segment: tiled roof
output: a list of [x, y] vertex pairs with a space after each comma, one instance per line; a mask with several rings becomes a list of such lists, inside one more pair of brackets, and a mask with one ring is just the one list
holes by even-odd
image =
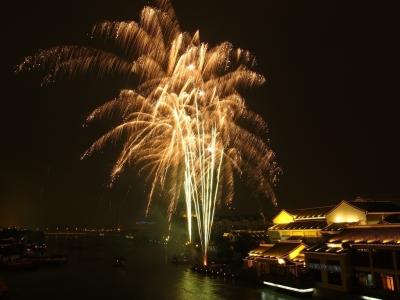
[[251, 250], [249, 253], [251, 255], [260, 255], [272, 247], [273, 247], [273, 244], [260, 244], [262, 245], [258, 245], [260, 246], [256, 248]]
[[285, 224], [276, 224], [270, 227], [269, 230], [303, 230], [320, 229], [321, 231], [334, 232], [340, 231], [347, 227], [347, 226], [354, 225], [354, 223], [333, 223], [329, 225], [327, 223], [325, 220], [311, 220], [307, 221], [296, 221], [291, 223]]
[[340, 233], [331, 238], [328, 242], [331, 243], [340, 243], [361, 244], [359, 243], [368, 244], [400, 244], [400, 225], [373, 225], [371, 226], [352, 226], [345, 229]]
[[400, 247], [400, 225], [364, 225], [362, 226], [351, 226], [346, 228], [340, 233], [329, 239], [326, 243], [315, 245], [306, 249], [305, 252], [316, 252], [341, 254], [351, 251], [351, 248], [363, 247], [376, 247], [376, 245], [383, 246]]
[[345, 249], [341, 247], [329, 247], [325, 244], [319, 244], [306, 249], [305, 248], [305, 252], [310, 252], [327, 253], [331, 253], [340, 254], [349, 252], [349, 249]]
[[270, 248], [264, 252], [262, 253], [262, 257], [267, 258], [276, 258], [274, 259], [282, 258], [286, 257], [288, 255], [297, 248], [303, 244], [300, 242], [288, 242], [282, 241], [275, 244]]
[[323, 207], [318, 207], [299, 209], [285, 209], [285, 211], [286, 211], [295, 217], [295, 219], [314, 218], [324, 218], [328, 212], [334, 208], [334, 206], [325, 206]]
[[368, 200], [358, 199], [360, 200], [349, 201], [348, 203], [356, 207], [365, 211], [373, 213], [374, 212], [400, 212], [400, 206], [397, 204], [391, 201], [378, 201]]
[[354, 226], [354, 223], [349, 223], [343, 222], [345, 223], [332, 223], [321, 230], [326, 231], [331, 231], [329, 232], [336, 231], [340, 231], [353, 224]]
[[310, 220], [308, 221], [296, 221], [291, 223], [285, 224], [276, 224], [269, 228], [271, 230], [291, 230], [312, 229], [321, 229], [326, 228], [327, 224], [325, 220]]

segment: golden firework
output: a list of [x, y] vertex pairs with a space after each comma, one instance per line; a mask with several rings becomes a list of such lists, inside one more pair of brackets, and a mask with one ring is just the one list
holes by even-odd
[[46, 72], [42, 83], [51, 82], [59, 78], [69, 78], [91, 73], [99, 77], [114, 75], [136, 78], [138, 82], [134, 89], [123, 89], [116, 98], [95, 109], [87, 118], [87, 123], [117, 114], [121, 122], [94, 142], [83, 156], [87, 156], [112, 141], [121, 141], [123, 146], [111, 172], [111, 184], [127, 166], [136, 165], [140, 172], [146, 172], [150, 185], [147, 212], [155, 195], [168, 199], [170, 219], [177, 207], [178, 200], [183, 191], [186, 205], [189, 238], [192, 239], [192, 216], [196, 214], [198, 230], [206, 264], [208, 247], [216, 204], [221, 200], [228, 204], [232, 202], [235, 171], [275, 203], [276, 199], [273, 189], [280, 170], [276, 163], [274, 154], [265, 140], [266, 124], [260, 116], [248, 110], [244, 99], [240, 93], [241, 89], [259, 86], [265, 81], [264, 77], [252, 70], [256, 60], [248, 51], [236, 48], [227, 42], [212, 47], [200, 40], [199, 32], [192, 34], [182, 31], [169, 0], [158, 0], [154, 7], [146, 6], [141, 12], [139, 22], [103, 22], [94, 26], [90, 38], [104, 41], [118, 49], [117, 54], [95, 48], [76, 46], [54, 47], [27, 58], [17, 68], [18, 72], [40, 68]]

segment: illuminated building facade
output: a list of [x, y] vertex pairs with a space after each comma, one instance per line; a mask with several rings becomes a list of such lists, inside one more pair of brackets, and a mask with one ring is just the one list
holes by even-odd
[[305, 267], [303, 250], [307, 247], [301, 240], [287, 240], [283, 241], [279, 241], [273, 244], [262, 244], [257, 248], [250, 251], [248, 256], [244, 260], [245, 268], [255, 270], [258, 279], [265, 284], [274, 287], [300, 293], [313, 293], [312, 283], [306, 280], [302, 280], [302, 276], [306, 271]]
[[334, 208], [333, 206], [327, 206], [325, 207], [321, 207], [301, 209], [284, 209], [279, 212], [278, 215], [273, 218], [273, 225], [268, 230], [271, 240], [275, 241], [280, 240], [284, 240], [296, 237], [302, 239], [317, 240], [322, 236], [321, 231], [327, 227], [326, 214]]
[[301, 238], [311, 244], [319, 241], [323, 235], [334, 234], [339, 232], [348, 225], [353, 225], [357, 224], [364, 225], [378, 224], [383, 222], [388, 216], [400, 214], [400, 207], [391, 201], [375, 201], [361, 198], [357, 198], [352, 201], [342, 201], [335, 206], [330, 206], [300, 209], [282, 209], [273, 220], [273, 225], [268, 230], [271, 240], [283, 240], [295, 237]]
[[400, 293], [400, 224], [376, 224], [374, 225], [364, 225], [350, 226], [337, 235], [332, 237], [322, 244], [309, 248], [304, 251], [306, 266], [312, 276], [314, 281], [322, 294], [334, 291], [349, 292], [367, 296], [371, 299], [399, 299]]
[[312, 287], [323, 296], [331, 297], [335, 293], [349, 293], [355, 299], [400, 299], [400, 206], [390, 201], [375, 201], [358, 198], [352, 201], [342, 201], [335, 206], [331, 206], [301, 209], [282, 209], [273, 220], [273, 224], [268, 231], [272, 244], [261, 244], [259, 248], [250, 251], [249, 256], [244, 259], [245, 267], [255, 269], [259, 279], [267, 284], [285, 286], [290, 288], [294, 291], [309, 291]]
[[289, 240], [285, 241], [281, 241], [274, 244], [262, 244], [257, 248], [250, 251], [248, 257], [244, 260], [248, 268], [255, 266], [259, 275], [266, 273], [270, 273], [271, 268], [275, 265], [284, 263], [289, 261], [294, 262], [293, 265], [299, 264], [302, 265], [304, 261], [304, 257], [301, 253], [306, 247], [306, 245], [300, 241], [296, 240]]
[[391, 215], [400, 214], [400, 207], [392, 201], [374, 201], [366, 199], [361, 198], [357, 198], [353, 201], [343, 201], [339, 203], [336, 207], [327, 214], [326, 219], [328, 224], [337, 223], [348, 223], [364, 225], [378, 224], [383, 222], [386, 217]]

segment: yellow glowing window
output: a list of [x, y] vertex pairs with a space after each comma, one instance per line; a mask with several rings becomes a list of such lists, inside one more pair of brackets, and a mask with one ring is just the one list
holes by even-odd
[[394, 291], [395, 289], [394, 283], [394, 279], [392, 275], [381, 275], [383, 287], [384, 289]]

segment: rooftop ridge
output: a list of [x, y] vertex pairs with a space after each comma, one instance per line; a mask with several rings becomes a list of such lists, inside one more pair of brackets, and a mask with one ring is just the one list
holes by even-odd
[[369, 225], [350, 225], [345, 228], [347, 229], [361, 229], [386, 228], [400, 228], [400, 224], [373, 224]]
[[282, 208], [282, 210], [302, 210], [313, 209], [324, 208], [328, 208], [336, 206], [337, 205], [329, 205], [325, 206], [317, 206], [313, 207], [301, 208]]
[[357, 198], [353, 200], [346, 200], [349, 202], [389, 202], [396, 203], [393, 198], [393, 200], [374, 199], [368, 198]]

